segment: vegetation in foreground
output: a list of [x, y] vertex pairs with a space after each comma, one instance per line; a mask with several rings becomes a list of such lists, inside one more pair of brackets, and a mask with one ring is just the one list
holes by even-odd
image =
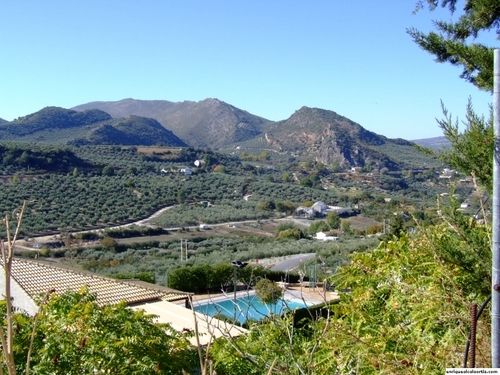
[[[17, 374], [28, 373], [26, 366], [28, 355], [30, 360], [29, 374], [89, 374], [98, 373], [121, 374], [180, 374], [183, 370], [190, 374], [197, 369], [197, 356], [186, 336], [176, 331], [167, 324], [154, 323], [154, 317], [139, 311], [132, 311], [124, 303], [112, 306], [101, 307], [97, 305], [93, 296], [84, 290], [77, 293], [67, 293], [61, 296], [51, 295], [46, 304], [42, 305], [36, 319], [20, 314], [15, 314], [14, 327], [14, 347]], [[5, 315], [5, 303], [1, 310]]]

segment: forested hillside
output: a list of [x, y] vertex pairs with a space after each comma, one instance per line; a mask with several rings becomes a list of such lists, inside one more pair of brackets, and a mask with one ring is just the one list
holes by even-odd
[[60, 172], [65, 172], [72, 171], [76, 168], [85, 169], [94, 169], [95, 165], [88, 161], [82, 159], [75, 155], [73, 151], [67, 148], [62, 148], [44, 145], [27, 145], [12, 143], [0, 144], [1, 171], [5, 174], [13, 174], [17, 172], [22, 171], [33, 173]]
[[130, 116], [126, 118], [112, 119], [110, 115], [102, 111], [95, 109], [79, 112], [56, 107], [47, 107], [37, 112], [20, 118], [11, 122], [6, 122], [0, 125], [0, 140], [43, 143], [50, 144], [69, 144], [82, 145], [89, 144], [104, 145], [108, 144], [129, 145], [142, 145], [185, 146], [187, 145], [171, 132], [165, 129], [156, 120], [135, 116]]
[[132, 115], [127, 117], [105, 121], [85, 134], [82, 138], [77, 138], [68, 142], [68, 144], [77, 145], [127, 145], [160, 146], [183, 147], [188, 146], [172, 132], [162, 127], [156, 120]]
[[270, 120], [256, 116], [217, 99], [209, 98], [198, 102], [186, 101], [174, 103], [162, 100], [154, 100], [150, 101], [142, 100], [126, 99], [115, 102], [93, 102], [74, 107], [75, 110], [99, 109], [111, 114], [114, 118], [132, 115], [150, 117], [156, 119], [167, 129], [171, 130], [187, 144], [193, 147], [201, 147], [220, 148], [227, 145], [247, 140], [261, 134], [261, 127]]

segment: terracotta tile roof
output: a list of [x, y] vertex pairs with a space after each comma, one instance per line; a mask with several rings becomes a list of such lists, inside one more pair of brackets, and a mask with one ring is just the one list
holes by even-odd
[[12, 268], [12, 277], [27, 293], [36, 302], [40, 296], [44, 295], [50, 290], [55, 289], [55, 293], [62, 294], [68, 291], [79, 291], [82, 287], [86, 286], [90, 292], [95, 294], [98, 305], [115, 304], [124, 300], [129, 304], [155, 300], [174, 301], [186, 298], [188, 293], [177, 291], [152, 284], [140, 283], [129, 280], [118, 280], [82, 271], [59, 267], [45, 263], [21, 259], [13, 259]]

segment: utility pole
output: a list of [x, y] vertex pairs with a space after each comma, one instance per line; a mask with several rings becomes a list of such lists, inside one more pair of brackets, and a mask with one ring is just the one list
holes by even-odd
[[494, 85], [493, 89], [494, 133], [493, 182], [493, 209], [492, 270], [492, 299], [491, 322], [492, 327], [491, 344], [492, 368], [500, 368], [500, 49], [494, 49]]

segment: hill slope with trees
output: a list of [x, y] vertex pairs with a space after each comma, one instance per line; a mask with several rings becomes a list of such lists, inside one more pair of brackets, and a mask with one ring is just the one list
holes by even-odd
[[162, 127], [156, 120], [131, 115], [126, 118], [114, 119], [107, 113], [97, 109], [88, 110], [80, 112], [57, 107], [47, 107], [37, 112], [20, 118], [13, 121], [0, 124], [0, 140], [49, 143], [54, 144], [104, 144], [127, 145], [144, 145], [187, 146], [176, 135]]
[[256, 116], [217, 99], [207, 99], [198, 102], [186, 101], [177, 103], [161, 100], [155, 100], [151, 101], [128, 99], [114, 102], [93, 102], [74, 107], [75, 110], [99, 109], [111, 114], [114, 118], [130, 115], [135, 115], [149, 117], [156, 119], [166, 128], [174, 132], [185, 142], [193, 147], [205, 147], [218, 148], [232, 143], [250, 139], [261, 133], [261, 126], [270, 121], [261, 117]]

